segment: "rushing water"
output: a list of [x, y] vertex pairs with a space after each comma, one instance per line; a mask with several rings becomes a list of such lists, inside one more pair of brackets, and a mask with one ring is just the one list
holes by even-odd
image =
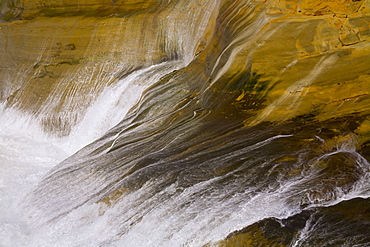
[[[270, 241], [288, 246], [370, 246], [370, 240], [367, 233], [370, 208], [370, 165], [366, 154], [359, 147], [355, 131], [367, 115], [361, 113], [320, 121], [312, 115], [304, 115], [293, 118], [284, 115], [281, 122], [265, 122], [266, 117], [280, 104], [292, 101], [290, 111], [299, 104], [300, 93], [291, 98], [286, 95], [266, 107], [266, 93], [274, 87], [250, 70], [250, 62], [243, 62], [237, 69], [233, 67], [242, 48], [254, 36], [268, 19], [258, 11], [258, 3], [236, 1], [235, 5], [219, 17], [214, 36], [219, 39], [210, 42], [209, 47], [215, 54], [194, 54], [195, 41], [187, 41], [181, 36], [176, 45], [180, 47], [175, 56], [157, 64], [143, 66], [126, 74], [99, 94], [67, 136], [56, 135], [45, 130], [40, 123], [39, 117], [2, 104], [0, 110], [0, 196], [1, 200], [0, 223], [0, 246], [74, 246], [201, 246], [222, 244], [222, 240], [249, 233], [256, 246], [261, 241]], [[311, 79], [319, 77], [322, 70], [336, 61], [339, 57], [327, 55], [322, 58], [309, 76], [286, 90], [297, 90], [308, 86]], [[233, 18], [241, 13], [246, 13], [243, 19]], [[208, 21], [202, 21], [203, 25], [199, 32], [203, 32]], [[204, 19], [211, 18], [211, 10]], [[194, 31], [198, 40], [202, 35]]]
[[[2, 204], [1, 215], [1, 246], [24, 246], [29, 244], [29, 237], [26, 232], [22, 232], [25, 223], [17, 216], [21, 213], [18, 210], [23, 197], [30, 192], [30, 188], [35, 187], [47, 171], [88, 143], [100, 136], [111, 127], [118, 123], [125, 115], [139, 100], [143, 91], [162, 76], [178, 67], [182, 63], [176, 62], [164, 63], [136, 71], [121, 80], [120, 84], [107, 88], [97, 99], [87, 112], [83, 120], [76, 126], [68, 137], [58, 137], [45, 133], [37, 120], [32, 116], [24, 112], [1, 106], [1, 121], [0, 125], [1, 151], [1, 191]], [[35, 241], [35, 246], [39, 246], [42, 242]]]
[[[125, 119], [101, 138], [57, 165], [81, 146], [68, 146], [74, 140], [51, 137], [45, 134], [31, 117], [11, 109], [2, 109], [2, 142], [7, 144], [1, 146], [2, 172], [2, 205], [1, 232], [2, 246], [200, 246], [224, 239], [232, 232], [266, 219], [288, 219], [293, 218], [312, 209], [324, 209], [355, 198], [368, 198], [370, 194], [369, 162], [356, 151], [356, 137], [350, 133], [342, 134], [335, 138], [327, 139], [334, 134], [327, 126], [334, 127], [343, 126], [342, 120], [332, 120], [325, 123], [300, 124], [293, 122], [278, 125], [265, 123], [252, 127], [245, 127], [236, 119], [227, 119], [199, 107], [197, 101], [188, 100], [179, 105], [170, 106], [171, 111], [156, 118], [147, 113], [146, 103], [164, 100], [160, 92], [131, 112], [127, 114]], [[311, 246], [309, 241], [311, 237], [319, 238], [322, 234], [316, 236], [315, 229], [320, 227], [320, 219], [326, 216], [330, 217], [330, 212], [323, 213], [318, 220], [314, 218], [320, 211], [310, 216], [301, 215], [306, 221], [292, 241], [292, 246]], [[104, 109], [108, 117], [122, 107], [113, 99], [94, 104], [95, 110]], [[132, 94], [124, 90], [117, 94], [117, 88], [108, 89], [103, 95]], [[96, 132], [104, 132], [102, 125], [107, 123], [96, 119]], [[134, 78], [145, 75], [139, 72], [127, 78], [134, 84]], [[44, 175], [43, 179], [34, 192], [29, 194]], [[365, 246], [369, 238], [357, 241]], [[170, 68], [168, 64], [163, 64], [159, 69]], [[151, 69], [144, 69], [147, 76]], [[89, 138], [96, 138], [94, 131]]]
[[[247, 128], [236, 125], [223, 132], [204, 129], [196, 135], [191, 135], [185, 143], [185, 125], [175, 125], [183, 135], [163, 143], [163, 137], [152, 139], [153, 135], [164, 134], [153, 131], [143, 137], [131, 136], [128, 130], [108, 135], [65, 161], [50, 172], [30, 199], [41, 211], [30, 215], [34, 218], [20, 217], [29, 213], [23, 211], [19, 204], [46, 172], [72, 153], [70, 148], [63, 149], [63, 140], [52, 139], [39, 131], [30, 118], [19, 112], [8, 110], [2, 110], [4, 130], [1, 134], [2, 142], [8, 145], [1, 145], [2, 171], [2, 219], [1, 234], [2, 246], [199, 246], [225, 238], [229, 233], [267, 218], [285, 219], [301, 213], [305, 209], [321, 207], [325, 208], [353, 198], [369, 198], [369, 163], [355, 149], [356, 141], [350, 134], [341, 140], [337, 140], [333, 147], [315, 154], [315, 150], [325, 143], [325, 127], [320, 132], [314, 124], [300, 128], [291, 123], [283, 126], [260, 126], [256, 128]], [[311, 246], [301, 244], [308, 239], [315, 226], [311, 216], [292, 246]], [[206, 118], [207, 114], [196, 115], [188, 115], [189, 120]], [[101, 143], [110, 143], [100, 151]], [[336, 126], [337, 122], [328, 122], [328, 126]], [[148, 139], [152, 141], [134, 140], [130, 138]], [[345, 164], [337, 164], [338, 160]], [[23, 210], [29, 210], [27, 205]], [[121, 130], [125, 128], [119, 124]], [[127, 143], [118, 145], [122, 141]], [[152, 151], [142, 150], [148, 148]], [[345, 181], [339, 185], [340, 180]]]

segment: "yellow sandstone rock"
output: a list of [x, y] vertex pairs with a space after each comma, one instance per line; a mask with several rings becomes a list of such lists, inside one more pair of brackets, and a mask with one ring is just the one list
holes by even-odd
[[[68, 135], [73, 127], [81, 120], [88, 107], [107, 86], [119, 83], [119, 79], [133, 71], [166, 61], [184, 59], [184, 67], [179, 74], [197, 74], [204, 95], [221, 92], [225, 95], [235, 93], [236, 97], [229, 107], [221, 108], [226, 117], [240, 118], [246, 126], [253, 126], [265, 121], [275, 122], [288, 121], [306, 114], [311, 114], [314, 121], [321, 121], [355, 114], [367, 116], [355, 131], [356, 137], [351, 134], [330, 139], [321, 149], [331, 149], [348, 141], [358, 140], [360, 146], [370, 140], [370, 26], [370, 0], [189, 0], [158, 1], [154, 0], [3, 0], [0, 5], [0, 102], [8, 107], [16, 107], [39, 118], [45, 130], [60, 136]], [[258, 243], [267, 246], [284, 246], [280, 243], [265, 237], [261, 229], [256, 228], [249, 232], [242, 232], [220, 242], [217, 246], [254, 246]], [[114, 205], [129, 190], [125, 188], [119, 188], [99, 201], [108, 206]], [[232, 84], [243, 80], [251, 84], [233, 88]], [[294, 158], [284, 157], [275, 162], [293, 162]], [[227, 168], [213, 171], [217, 174], [228, 173]], [[331, 162], [346, 160], [342, 157], [338, 157]], [[241, 112], [227, 114], [228, 109]], [[351, 163], [342, 170], [353, 167]], [[196, 91], [194, 98], [202, 93]]]
[[[158, 1], [94, 1], [22, 1], [23, 11], [16, 20], [0, 23], [0, 75], [0, 100], [10, 106], [15, 106], [42, 118], [44, 126], [48, 131], [59, 133], [59, 135], [67, 135], [72, 127], [80, 120], [86, 109], [103, 89], [128, 73], [134, 70], [169, 60], [194, 56], [197, 42], [202, 42], [203, 31], [197, 33], [197, 29], [203, 29], [207, 26], [208, 15], [212, 14], [213, 1], [190, 1], [174, 2], [170, 5], [158, 4]], [[188, 20], [197, 20], [197, 26], [188, 25]], [[186, 38], [194, 41], [188, 47], [185, 43]]]
[[313, 15], [317, 16], [324, 15], [339, 15], [343, 17], [356, 13], [360, 11], [364, 11], [367, 3], [364, 4], [365, 0], [331, 0], [323, 1], [301, 0], [271, 0], [269, 2], [270, 6], [269, 13], [275, 14], [300, 13], [304, 15]]
[[[217, 5], [217, 1], [159, 1], [149, 0], [113, 1], [101, 0], [65, 1], [6, 0], [1, 3], [0, 44], [0, 75], [1, 101], [41, 117], [46, 129], [64, 135], [68, 134], [72, 126], [80, 120], [85, 110], [103, 89], [131, 71], [167, 60], [187, 57], [188, 62], [194, 59], [187, 71], [198, 70], [204, 74], [204, 87], [220, 89], [220, 85], [243, 75], [248, 71], [254, 71], [270, 84], [263, 94], [266, 98], [265, 107], [257, 110], [254, 118], [245, 119], [245, 125], [254, 125], [263, 121], [284, 121], [300, 115], [316, 111], [316, 119], [322, 120], [354, 113], [368, 113], [370, 103], [369, 92], [370, 68], [368, 64], [370, 53], [370, 0], [340, 0], [318, 1], [301, 0], [281, 1], [276, 0], [262, 1], [258, 0], [222, 1]], [[239, 92], [237, 101], [242, 103], [247, 92]], [[70, 111], [78, 107], [81, 111]]]

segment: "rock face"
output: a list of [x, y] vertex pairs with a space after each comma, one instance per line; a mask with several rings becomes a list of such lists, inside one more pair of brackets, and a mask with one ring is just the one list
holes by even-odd
[[14, 19], [20, 18], [20, 16], [23, 10], [23, 6], [21, 2], [16, 0], [5, 0], [0, 3], [0, 20], [9, 21], [16, 20]]
[[[287, 120], [295, 116], [315, 111], [320, 111], [318, 118], [325, 119], [350, 113], [369, 110], [368, 85], [370, 69], [367, 65], [369, 54], [370, 21], [369, 1], [252, 1], [247, 5], [241, 1], [234, 3], [223, 1], [220, 6], [230, 6], [218, 10], [215, 3], [200, 1], [173, 1], [169, 4], [153, 1], [63, 1], [31, 1], [8, 0], [1, 3], [1, 78], [1, 100], [40, 117], [46, 129], [64, 136], [82, 117], [86, 108], [106, 86], [116, 82], [118, 78], [138, 68], [163, 61], [187, 57], [188, 62], [196, 55], [203, 51], [198, 70], [206, 70], [210, 63], [204, 60], [215, 60], [225, 46], [221, 42], [230, 42], [231, 35], [241, 36], [229, 62], [228, 75], [250, 69], [264, 75], [273, 84], [278, 83], [267, 96], [267, 105], [249, 124], [265, 121]], [[250, 20], [257, 19], [263, 20], [251, 34], [235, 33], [239, 27], [229, 23], [223, 27], [222, 20], [215, 18], [217, 13], [232, 11], [235, 6], [242, 6], [241, 11], [225, 18], [236, 20], [248, 19], [249, 9], [253, 6], [258, 6]], [[192, 19], [193, 25], [187, 23]], [[81, 110], [70, 111], [76, 108]]]
[[286, 14], [288, 13], [292, 14], [301, 13], [304, 15], [312, 15], [317, 16], [331, 14], [345, 16], [355, 14], [360, 12], [358, 11], [368, 11], [368, 2], [360, 0], [340, 0], [318, 1], [303, 0], [301, 1], [270, 1], [270, 13], [282, 13]]
[[[179, 66], [157, 79], [156, 83], [144, 93], [142, 99], [129, 116], [102, 138], [55, 168], [43, 181], [35, 193], [35, 203], [42, 212], [56, 208], [47, 215], [53, 220], [87, 203], [102, 203], [109, 207], [121, 207], [119, 211], [131, 213], [129, 206], [142, 211], [128, 216], [131, 221], [119, 221], [122, 214], [112, 217], [118, 224], [116, 235], [131, 234], [127, 229], [144, 221], [157, 201], [178, 197], [184, 201], [171, 210], [195, 212], [193, 206], [212, 207], [213, 194], [224, 198], [218, 203], [228, 206], [233, 204], [228, 201], [244, 193], [240, 188], [256, 189], [252, 194], [279, 188], [281, 182], [299, 177], [305, 183], [286, 200], [298, 207], [329, 202], [362, 186], [360, 182], [369, 180], [367, 166], [370, 155], [370, 0], [330, 0], [326, 1], [294, 0], [194, 0], [64, 1], [5, 0], [0, 4], [0, 101], [9, 108], [14, 107], [34, 116], [48, 133], [59, 136], [68, 136], [76, 125], [82, 120], [88, 108], [107, 87], [118, 85], [135, 72], [178, 60]], [[257, 246], [258, 242], [270, 246], [288, 246], [304, 227], [313, 211], [304, 211], [301, 215], [287, 220], [287, 228], [279, 227], [274, 217], [250, 225], [219, 242], [219, 246]], [[207, 190], [192, 194], [185, 190], [212, 179]], [[132, 199], [129, 204], [122, 203], [121, 197], [141, 192], [139, 199]], [[298, 174], [315, 174], [313, 181], [304, 181]], [[180, 187], [170, 191], [170, 184]], [[222, 215], [222, 209], [215, 209], [215, 213]], [[179, 224], [193, 218], [179, 219]], [[336, 213], [333, 222], [341, 221]], [[368, 198], [363, 207], [368, 209]], [[147, 186], [150, 193], [141, 190]]]
[[[4, 13], [2, 19], [7, 22], [1, 23], [1, 92], [0, 99], [6, 101], [8, 106], [15, 106], [39, 117], [46, 129], [59, 135], [67, 135], [73, 125], [77, 123], [93, 100], [104, 88], [123, 76], [137, 69], [161, 62], [180, 58], [189, 59], [194, 55], [196, 46], [200, 41], [214, 7], [212, 1], [173, 2], [168, 6], [164, 6], [155, 1], [87, 1], [83, 2], [67, 1], [50, 1], [44, 2], [26, 1], [18, 2], [11, 1], [3, 3], [2, 9]], [[188, 20], [196, 20], [196, 27], [188, 24]], [[184, 42], [191, 39], [195, 42]], [[208, 9], [200, 13], [200, 9]]]
[[[366, 5], [363, 1], [331, 1], [323, 3], [319, 1], [302, 1], [291, 10], [282, 8], [279, 17], [275, 18], [266, 25], [266, 34], [258, 41], [262, 43], [256, 50], [253, 57], [253, 65], [257, 71], [261, 71], [267, 75], [272, 75], [275, 79], [283, 82], [277, 85], [270, 100], [274, 103], [266, 108], [269, 110], [261, 115], [261, 119], [268, 120], [290, 117], [296, 114], [305, 113], [319, 109], [321, 118], [328, 118], [351, 112], [353, 106], [352, 101], [365, 100], [364, 105], [360, 104], [356, 106], [365, 110], [368, 103], [366, 99], [369, 92], [367, 84], [369, 71], [363, 62], [369, 57], [368, 35], [369, 25], [363, 22], [368, 12]], [[284, 108], [279, 110], [279, 104]], [[287, 114], [280, 114], [283, 110]], [[271, 6], [270, 11], [275, 8]], [[351, 107], [346, 105], [351, 103]], [[278, 115], [271, 114], [270, 111]]]
[[[366, 246], [369, 241], [369, 237], [364, 232], [367, 227], [367, 223], [369, 219], [369, 200], [361, 199], [356, 199], [352, 201], [346, 201], [334, 206], [326, 208], [317, 208], [305, 211], [292, 217], [282, 220], [271, 218], [258, 222], [240, 231], [229, 235], [225, 241], [221, 241], [217, 246], [243, 246], [247, 247], [252, 246], [274, 246], [278, 247], [291, 246], [294, 239], [298, 239], [299, 246], [326, 246], [328, 239], [331, 239], [330, 245], [341, 246], [351, 245], [350, 239], [356, 239], [356, 243]], [[311, 237], [307, 239], [301, 238], [300, 233], [307, 226], [306, 223], [309, 220], [312, 225], [315, 224], [315, 228], [311, 233]], [[355, 209], [359, 212], [366, 212], [360, 217], [353, 214], [354, 210], [349, 210], [349, 208]], [[346, 226], [350, 226], [348, 229]]]

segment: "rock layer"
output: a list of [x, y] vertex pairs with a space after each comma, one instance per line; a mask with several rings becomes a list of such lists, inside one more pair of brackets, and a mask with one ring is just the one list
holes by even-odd
[[[177, 198], [183, 202], [170, 209], [186, 214], [176, 214], [179, 231], [185, 228], [184, 221], [194, 221], [189, 215], [196, 211], [203, 217], [207, 208], [222, 216], [231, 204], [242, 207], [244, 196], [252, 201], [257, 193], [275, 193], [284, 185], [292, 194], [283, 198], [289, 206], [300, 208], [332, 202], [362, 186], [361, 182], [368, 181], [368, 165], [370, 134], [370, 68], [368, 64], [370, 56], [370, 4], [368, 0], [290, 1], [229, 0], [155, 1], [23, 1], [7, 0], [1, 4], [0, 48], [0, 100], [8, 107], [15, 107], [36, 117], [48, 133], [67, 137], [75, 125], [81, 121], [88, 108], [106, 87], [119, 84], [135, 71], [170, 61], [178, 61], [182, 65], [158, 79], [154, 85], [145, 91], [141, 100], [123, 120], [103, 137], [69, 158], [51, 171], [31, 196], [39, 217], [53, 221], [88, 203], [120, 208], [110, 215], [117, 226], [112, 234], [119, 236], [131, 233], [127, 230], [148, 219], [153, 210], [168, 204], [168, 198]], [[219, 244], [223, 246], [244, 245], [254, 246], [257, 241], [273, 246], [285, 246], [303, 229], [302, 218], [307, 224], [310, 212], [306, 211], [296, 219], [291, 219], [295, 229], [277, 227], [275, 218], [260, 221], [232, 234]], [[170, 218], [167, 207], [159, 215]], [[298, 178], [297, 189], [289, 183]], [[277, 236], [280, 232], [287, 233], [282, 240]], [[124, 204], [123, 198], [127, 196], [133, 199]], [[212, 226], [217, 227], [217, 220], [211, 220]], [[312, 180], [306, 180], [305, 174], [312, 176]], [[234, 211], [225, 216], [232, 218]], [[198, 184], [205, 184], [205, 191]], [[225, 237], [231, 232], [222, 232]], [[167, 226], [161, 226], [164, 233]]]
[[[156, 1], [80, 1], [76, 2], [64, 1], [25, 1], [7, 0], [1, 4], [2, 19], [7, 22], [1, 23], [1, 76], [1, 100], [6, 101], [8, 106], [14, 106], [40, 116], [46, 129], [64, 135], [80, 120], [84, 112], [98, 94], [108, 85], [116, 82], [118, 78], [138, 68], [163, 61], [188, 57], [188, 62], [197, 54], [203, 53], [197, 69], [207, 71], [219, 54], [227, 55], [223, 49], [234, 50], [228, 65], [223, 70], [223, 78], [251, 69], [277, 85], [267, 96], [268, 105], [252, 121], [247, 119], [247, 124], [254, 124], [258, 122], [284, 120], [314, 111], [320, 111], [320, 120], [349, 113], [368, 110], [369, 100], [369, 89], [368, 84], [370, 70], [366, 62], [370, 55], [369, 40], [370, 32], [369, 1], [257, 1], [250, 3], [224, 1], [220, 6], [229, 6], [216, 11], [214, 4], [201, 1], [186, 2], [172, 0], [170, 4]], [[250, 9], [260, 13], [258, 19], [265, 21], [254, 27], [254, 32], [247, 34], [245, 29], [226, 21], [228, 26], [222, 26], [223, 20], [214, 17], [219, 10], [225, 20], [248, 20], [253, 22], [257, 15], [250, 18]], [[230, 42], [230, 35], [240, 35], [233, 48], [221, 42]], [[80, 108], [79, 114], [70, 114], [71, 109]], [[194, 39], [194, 43], [190, 45], [185, 40]], [[235, 6], [244, 6], [235, 12]], [[230, 13], [235, 16], [227, 16], [222, 13]]]
[[[198, 43], [202, 41], [202, 36], [214, 7], [212, 1], [173, 2], [168, 7], [155, 1], [121, 1], [113, 4], [108, 1], [100, 1], [85, 3], [50, 1], [44, 4], [39, 2], [25, 1], [22, 4], [23, 11], [15, 21], [1, 23], [1, 84], [1, 100], [6, 102], [9, 107], [14, 106], [31, 113], [40, 118], [47, 131], [67, 136], [71, 129], [81, 118], [88, 107], [104, 88], [135, 70], [165, 61], [180, 59], [187, 61], [195, 54]], [[103, 9], [102, 16], [94, 12]], [[189, 24], [187, 20], [195, 20], [194, 24]], [[8, 11], [8, 7], [3, 7], [3, 11]]]

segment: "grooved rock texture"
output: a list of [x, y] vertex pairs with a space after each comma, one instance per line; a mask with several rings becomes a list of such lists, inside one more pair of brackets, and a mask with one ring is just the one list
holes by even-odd
[[[249, 124], [265, 121], [286, 120], [295, 116], [315, 111], [321, 111], [317, 118], [324, 119], [354, 112], [369, 110], [369, 54], [370, 22], [369, 1], [336, 0], [330, 1], [253, 1], [221, 2], [219, 6], [228, 6], [218, 10], [210, 3], [202, 1], [172, 1], [168, 4], [164, 1], [55, 1], [9, 0], [1, 2], [1, 17], [3, 21], [0, 25], [1, 63], [0, 99], [8, 104], [41, 116], [46, 129], [65, 135], [81, 117], [85, 109], [105, 87], [133, 70], [168, 60], [187, 58], [188, 62], [203, 51], [204, 60], [200, 60], [199, 70], [207, 69], [207, 60], [215, 60], [225, 49], [225, 44], [237, 36], [239, 40], [235, 45], [228, 70], [221, 71], [227, 75], [250, 69], [264, 75], [270, 81], [277, 84], [269, 94], [266, 108], [260, 111], [255, 119], [245, 121]], [[249, 32], [243, 27], [239, 27], [233, 22], [248, 19], [255, 31]], [[225, 25], [221, 19], [215, 19], [215, 14], [224, 12]], [[69, 111], [77, 107], [82, 109], [78, 115]], [[233, 6], [242, 6], [237, 12]]]
[[[212, 10], [213, 1], [174, 1], [168, 6], [158, 1], [118, 1], [114, 3], [110, 1], [23, 1], [22, 3], [4, 2], [2, 10], [6, 12], [13, 11], [9, 6], [22, 6], [22, 12], [13, 22], [8, 18], [3, 18], [4, 22], [0, 23], [0, 53], [1, 65], [0, 100], [6, 102], [8, 106], [14, 106], [40, 117], [47, 130], [62, 135], [68, 134], [72, 126], [80, 120], [85, 110], [105, 87], [131, 72], [140, 68], [166, 61], [177, 59], [189, 60], [193, 57], [197, 43], [202, 41], [203, 32], [198, 30], [206, 29]], [[189, 24], [189, 19], [195, 22]]]
[[[71, 1], [67, 0], [5, 0], [0, 3], [0, 103], [6, 107], [18, 109], [36, 118], [47, 133], [58, 136], [68, 136], [83, 119], [88, 109], [107, 88], [130, 82], [123, 80], [138, 72], [148, 74], [143, 83], [159, 73], [158, 68], [167, 68], [143, 94], [142, 98], [130, 115], [99, 140], [62, 163], [43, 180], [35, 194], [35, 203], [40, 209], [40, 218], [48, 209], [50, 218], [58, 218], [88, 202], [104, 204], [108, 207], [123, 206], [121, 212], [131, 212], [130, 208], [143, 208], [142, 215], [135, 213], [126, 229], [127, 218], [111, 216], [117, 223], [117, 235], [122, 236], [130, 227], [143, 222], [162, 193], [171, 184], [177, 188], [163, 194], [171, 198], [187, 188], [211, 181], [204, 193], [189, 193], [188, 200], [170, 208], [175, 212], [188, 209], [191, 216], [185, 220], [197, 220], [192, 213], [197, 201], [207, 209], [213, 207], [217, 216], [222, 215], [222, 208], [214, 208], [213, 192], [225, 202], [237, 195], [243, 197], [243, 186], [255, 193], [272, 190], [284, 179], [289, 182], [299, 174], [318, 171], [317, 177], [302, 184], [287, 200], [297, 207], [304, 207], [309, 204], [332, 202], [358, 185], [358, 181], [368, 176], [367, 160], [370, 156], [370, 0], [364, 0], [165, 0], [92, 0]], [[286, 228], [274, 217], [254, 222], [239, 231], [229, 228], [222, 233], [225, 239], [217, 244], [221, 246], [289, 246], [310, 219], [316, 220], [314, 212], [309, 210], [286, 220]], [[144, 192], [132, 205], [121, 202], [121, 198], [146, 186], [154, 191]], [[334, 226], [341, 221], [341, 216], [325, 208], [316, 212], [327, 211]], [[363, 209], [368, 210], [368, 200], [360, 202]], [[326, 242], [315, 239], [312, 246]], [[360, 222], [357, 229], [362, 229], [366, 222]], [[169, 166], [174, 172], [164, 175]], [[201, 215], [208, 212], [196, 208]], [[235, 202], [242, 208], [242, 199]], [[322, 229], [333, 229], [323, 224]], [[150, 187], [151, 181], [159, 183]], [[353, 215], [345, 210], [344, 215]], [[185, 223], [182, 218], [177, 223]]]

